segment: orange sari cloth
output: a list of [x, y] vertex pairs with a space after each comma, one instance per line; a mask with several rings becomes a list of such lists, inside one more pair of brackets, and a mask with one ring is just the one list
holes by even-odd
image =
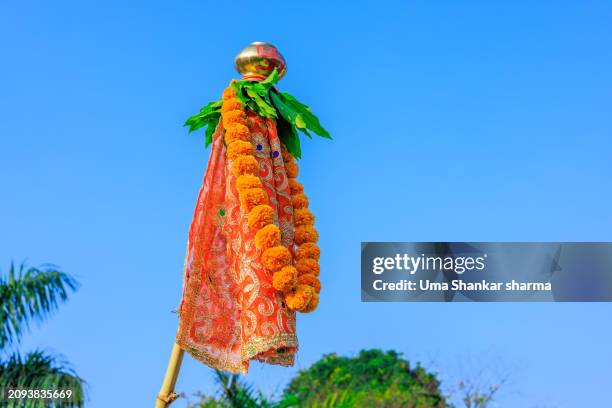
[[[176, 343], [195, 358], [216, 369], [232, 372], [247, 373], [250, 360], [282, 365], [292, 365], [298, 345], [295, 327], [295, 313], [286, 307], [281, 296], [272, 286], [272, 274], [260, 264], [260, 251], [254, 247], [254, 233], [247, 225], [245, 212], [241, 210], [230, 161], [226, 157], [223, 126], [221, 120], [213, 137], [212, 150], [190, 228], [184, 274], [183, 294], [179, 313], [180, 321]], [[248, 119], [252, 143], [256, 147], [255, 156], [259, 164], [259, 175], [275, 213], [275, 221], [282, 233], [282, 244], [293, 248], [293, 212], [287, 178], [281, 154], [281, 145], [274, 120], [261, 118], [249, 110]]]

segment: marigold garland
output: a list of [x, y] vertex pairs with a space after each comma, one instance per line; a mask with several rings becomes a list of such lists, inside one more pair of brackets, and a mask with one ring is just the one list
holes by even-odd
[[248, 226], [254, 229], [258, 230], [274, 222], [274, 209], [269, 205], [263, 204], [265, 205], [259, 205], [254, 207], [248, 215]]
[[297, 260], [306, 258], [310, 258], [315, 260], [319, 260], [320, 256], [320, 250], [318, 246], [314, 243], [305, 243], [300, 245], [296, 251], [295, 256]]
[[282, 246], [276, 246], [265, 250], [262, 255], [262, 264], [269, 270], [274, 272], [291, 263], [291, 253], [286, 247]]
[[283, 292], [290, 290], [297, 284], [298, 280], [298, 274], [296, 268], [292, 266], [285, 266], [278, 271], [273, 274], [273, 287], [277, 290]]
[[301, 193], [305, 190], [302, 184], [295, 179], [293, 178], [289, 178], [288, 181], [290, 192], [293, 195]]
[[[281, 242], [281, 231], [276, 225], [272, 224], [268, 224], [263, 227], [256, 232], [255, 237], [255, 244], [256, 248], [263, 251], [269, 248], [273, 247], [280, 246]], [[252, 214], [255, 211], [251, 211]]]
[[254, 150], [253, 145], [249, 142], [240, 140], [236, 140], [229, 144], [227, 150], [227, 156], [231, 161], [242, 155], [248, 156], [249, 155], [253, 156]]
[[294, 242], [298, 245], [305, 243], [314, 243], [318, 241], [318, 233], [315, 228], [311, 225], [302, 225], [300, 226], [296, 226], [294, 236]]
[[293, 161], [294, 159], [290, 152], [285, 148], [281, 149], [281, 156], [285, 164]]
[[296, 209], [307, 208], [309, 204], [309, 203], [308, 199], [305, 194], [301, 193], [296, 194], [291, 196], [292, 203], [294, 210]]
[[227, 128], [234, 124], [239, 124], [247, 127], [247, 117], [243, 109], [235, 109], [235, 110], [227, 111], [226, 110], [224, 114], [222, 109], [223, 121], [226, 127]]
[[313, 293], [312, 297], [309, 303], [303, 308], [299, 310], [302, 313], [310, 313], [316, 309], [319, 303], [319, 294], [315, 292], [316, 293]]
[[288, 178], [297, 178], [299, 171], [297, 164], [294, 161], [285, 163], [285, 167], [286, 173]]
[[321, 288], [321, 284], [319, 279], [318, 279], [316, 275], [309, 273], [310, 274], [299, 275], [298, 280], [297, 278], [297, 283], [302, 284], [304, 284], [313, 287], [316, 293], [320, 293]]
[[300, 226], [313, 225], [315, 220], [313, 215], [308, 208], [301, 208], [303, 209], [298, 209], [294, 211], [294, 222], [295, 226]]
[[240, 124], [232, 124], [234, 125], [226, 128], [225, 140], [227, 145], [228, 145], [235, 141], [240, 140], [245, 141], [249, 141], [250, 137], [250, 133], [248, 127], [244, 125]]
[[300, 275], [305, 274], [313, 274], [318, 276], [320, 272], [320, 267], [317, 261], [313, 259], [309, 258], [299, 259], [296, 264], [296, 268]]
[[261, 188], [262, 184], [259, 177], [255, 176], [251, 174], [247, 174], [241, 176], [236, 179], [236, 187], [239, 192], [246, 189], [257, 188]]
[[231, 167], [233, 174], [237, 177], [242, 175], [249, 174], [253, 175], [257, 174], [258, 166], [257, 161], [254, 156], [248, 156], [240, 156], [236, 158], [233, 162]]
[[303, 309], [308, 306], [312, 299], [314, 294], [314, 289], [309, 286], [300, 284], [288, 291], [285, 296], [285, 301], [287, 305], [290, 309], [299, 311]]
[[[235, 94], [233, 90], [232, 89], [228, 87], [223, 91], [222, 98], [224, 102], [224, 103], [229, 102], [229, 100], [235, 101], [239, 103], [238, 99], [235, 98]], [[240, 104], [238, 109], [242, 109], [242, 104]]]
[[242, 106], [241, 102], [237, 99], [232, 97], [231, 99], [225, 100], [222, 106], [221, 111], [223, 115], [227, 112], [234, 110], [242, 110]]
[[255, 188], [251, 189], [246, 189], [239, 192], [239, 197], [242, 207], [248, 212], [256, 206], [266, 204], [268, 203], [268, 197], [266, 193], [263, 188]]
[[320, 269], [318, 262], [320, 250], [316, 244], [319, 235], [314, 227], [315, 217], [309, 209], [309, 201], [305, 194], [303, 185], [296, 180], [299, 173], [299, 168], [294, 158], [283, 144], [281, 154], [288, 179], [289, 190], [294, 213], [294, 242], [297, 247], [295, 251], [296, 263], [292, 266], [292, 252], [281, 244], [281, 232], [278, 226], [274, 224], [274, 209], [269, 204], [269, 200], [258, 175], [259, 165], [254, 155], [255, 151], [251, 138], [245, 107], [229, 86], [223, 93], [221, 115], [225, 131], [226, 154], [231, 163], [231, 171], [236, 177], [236, 187], [241, 205], [247, 216], [248, 225], [255, 231], [255, 247], [262, 252], [261, 261], [264, 267], [273, 273], [272, 278], [273, 287], [284, 294], [285, 303], [289, 309], [307, 313], [313, 311], [318, 304], [321, 285], [318, 276]]
[[294, 212], [294, 242], [297, 246], [295, 253], [296, 262], [295, 267], [298, 273], [298, 281], [295, 287], [285, 294], [285, 301], [289, 308], [306, 313], [312, 312], [318, 305], [321, 286], [318, 276], [320, 272], [318, 261], [320, 254], [320, 250], [316, 243], [318, 239], [318, 234], [314, 226], [315, 217], [309, 209], [309, 202], [307, 196], [303, 193], [304, 187], [296, 180], [299, 170], [297, 162], [284, 145], [281, 152], [288, 180]]

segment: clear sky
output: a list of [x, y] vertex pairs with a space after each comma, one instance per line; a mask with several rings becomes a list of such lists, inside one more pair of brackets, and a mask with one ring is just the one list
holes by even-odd
[[[178, 321], [172, 311], [179, 303], [187, 232], [209, 153], [203, 146], [203, 134], [187, 134], [182, 122], [207, 102], [219, 98], [224, 87], [237, 76], [232, 67], [233, 56], [252, 40], [276, 43], [288, 62], [288, 73], [278, 86], [309, 104], [336, 140], [304, 140], [300, 178], [310, 196], [321, 238], [323, 297], [317, 313], [298, 317], [299, 355], [293, 370], [255, 364], [247, 378], [266, 392], [279, 390], [294, 373], [330, 351], [348, 355], [364, 348], [395, 349], [439, 372], [446, 390], [482, 369], [511, 374], [499, 397], [497, 407], [555, 408], [612, 406], [611, 304], [361, 304], [359, 282], [359, 241], [497, 241], [612, 240], [610, 161], [612, 157], [612, 5], [605, 1], [492, 1], [315, 2], [103, 1], [5, 1], [0, 4], [0, 270], [6, 272], [10, 261], [52, 262], [80, 278], [82, 288], [48, 323], [34, 329], [25, 339], [22, 350], [40, 347], [62, 353], [90, 384], [91, 407], [151, 407], [163, 376]], [[213, 390], [211, 370], [187, 357], [176, 389], [188, 393]]]

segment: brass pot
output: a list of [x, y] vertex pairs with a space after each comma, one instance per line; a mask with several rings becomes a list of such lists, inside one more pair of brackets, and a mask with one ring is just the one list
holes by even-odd
[[286, 72], [286, 65], [284, 57], [280, 53], [274, 45], [263, 42], [254, 42], [239, 52], [234, 61], [234, 65], [236, 69], [243, 77], [243, 79], [259, 81], [265, 79], [270, 75], [274, 68], [277, 68], [279, 79], [283, 77]]

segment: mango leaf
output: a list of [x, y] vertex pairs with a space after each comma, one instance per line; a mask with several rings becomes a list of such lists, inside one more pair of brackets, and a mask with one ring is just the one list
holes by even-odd
[[270, 75], [264, 80], [258, 83], [260, 84], [268, 87], [268, 89], [272, 86], [276, 84], [278, 81], [278, 71], [276, 67], [275, 67]]
[[277, 129], [279, 137], [288, 150], [294, 158], [299, 159], [301, 158], [301, 149], [299, 137], [295, 127], [281, 116], [279, 116], [276, 121], [277, 123]]
[[210, 103], [203, 107], [198, 114], [194, 115], [187, 119], [184, 126], [189, 126], [189, 133], [193, 132], [202, 128], [206, 127], [205, 134], [205, 146], [208, 147], [212, 142], [212, 137], [220, 119], [221, 113], [222, 100], [218, 100]]
[[282, 116], [290, 123], [310, 137], [307, 129], [320, 136], [331, 139], [330, 135], [320, 124], [318, 119], [310, 110], [307, 106], [302, 104], [289, 94], [285, 93], [279, 93], [273, 90], [272, 89], [270, 96], [274, 105]]
[[257, 106], [256, 113], [263, 117], [276, 118], [276, 110], [272, 104], [269, 96], [271, 87], [278, 82], [278, 73], [276, 67], [269, 76], [265, 80], [258, 82], [244, 80], [239, 82], [247, 97], [254, 101]]
[[278, 111], [283, 118], [291, 124], [295, 126], [295, 122], [297, 114], [291, 107], [284, 103], [284, 102], [279, 94], [275, 92], [271, 92], [270, 95], [272, 101]]
[[283, 103], [292, 109], [299, 114], [305, 123], [305, 127], [322, 137], [332, 139], [331, 135], [322, 127], [320, 123], [318, 118], [313, 114], [308, 106], [301, 103], [294, 97], [288, 93], [284, 92], [279, 93], [281, 99]]
[[235, 92], [236, 98], [240, 101], [243, 106], [247, 106], [248, 99], [244, 93], [243, 90], [243, 84], [241, 84], [241, 81], [232, 81], [230, 84], [230, 88]]
[[257, 113], [262, 117], [276, 118], [276, 110], [273, 106], [268, 103], [251, 87], [245, 86], [246, 93], [257, 106], [258, 110]]
[[301, 132], [305, 134], [308, 138], [312, 139], [312, 136], [309, 131], [305, 128], [299, 130], [301, 131]]
[[217, 118], [220, 116], [220, 112], [222, 101], [220, 100], [209, 103], [201, 109], [199, 113], [192, 116], [186, 120], [184, 126], [189, 126], [189, 131], [190, 133], [199, 129], [205, 126], [209, 120]]
[[271, 101], [269, 96], [270, 92], [270, 91], [269, 87], [263, 86], [259, 83], [254, 83], [251, 87], [252, 90], [265, 101], [267, 105], [269, 105], [271, 109], [274, 109]]
[[262, 117], [276, 118], [276, 111], [271, 102], [269, 96], [269, 90], [277, 80], [277, 73], [274, 71], [265, 81], [257, 82], [245, 80], [233, 81], [230, 85], [236, 96], [243, 106], [253, 111]]
[[216, 120], [211, 120], [207, 125], [207, 127], [205, 133], [205, 147], [207, 147], [211, 144], [212, 144], [213, 139], [213, 135], [217, 127], [219, 122], [219, 118], [216, 118]]
[[283, 96], [287, 103], [298, 105], [300, 107], [310, 112], [311, 111], [309, 107], [307, 105], [303, 104], [296, 99], [295, 97], [290, 94], [286, 92], [281, 92], [279, 93]]
[[304, 121], [303, 117], [299, 114], [297, 114], [295, 118], [295, 126], [302, 130], [303, 129], [304, 129], [307, 127], [305, 122]]
[[219, 100], [211, 102], [205, 106], [200, 110], [200, 113], [203, 114], [220, 110], [222, 105], [222, 101], [220, 98]]
[[252, 100], [248, 100], [247, 103], [247, 108], [255, 112], [258, 112], [258, 107], [256, 103]]

